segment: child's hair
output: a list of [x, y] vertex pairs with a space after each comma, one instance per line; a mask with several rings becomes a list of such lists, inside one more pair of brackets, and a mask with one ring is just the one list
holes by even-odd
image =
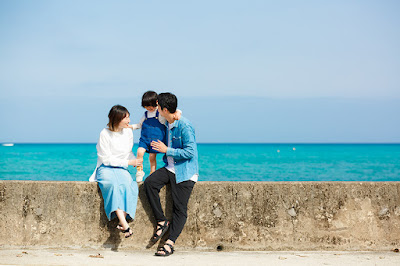
[[158, 103], [161, 108], [162, 109], [167, 108], [167, 110], [171, 113], [175, 113], [177, 108], [177, 98], [174, 94], [170, 93], [162, 93], [158, 95]]
[[116, 131], [117, 128], [120, 122], [128, 115], [130, 115], [129, 111], [124, 107], [120, 105], [114, 105], [109, 112], [108, 116], [109, 120], [109, 122], [107, 125], [111, 131]]
[[144, 93], [142, 97], [142, 107], [152, 106], [153, 107], [157, 107], [157, 96], [158, 96], [156, 92], [152, 91], [148, 91]]

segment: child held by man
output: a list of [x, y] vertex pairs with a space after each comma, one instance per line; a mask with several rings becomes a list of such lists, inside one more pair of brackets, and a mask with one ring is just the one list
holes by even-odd
[[[159, 140], [166, 143], [166, 119], [158, 113], [157, 93], [153, 91], [148, 91], [143, 94], [142, 99], [142, 107], [146, 109], [145, 113], [141, 119], [138, 124], [134, 124], [130, 126], [133, 130], [141, 128], [141, 134], [139, 142], [139, 147], [137, 151], [137, 159], [143, 159], [145, 152], [149, 153], [150, 169], [150, 174], [156, 170], [157, 165], [156, 156], [159, 152], [155, 150], [150, 146], [151, 142]], [[139, 182], [143, 181], [143, 178], [145, 174], [143, 170], [143, 166], [138, 166], [136, 174], [136, 181]], [[178, 120], [182, 112], [179, 109], [178, 112]]]

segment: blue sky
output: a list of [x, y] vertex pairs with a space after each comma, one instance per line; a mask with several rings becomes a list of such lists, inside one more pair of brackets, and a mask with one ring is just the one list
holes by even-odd
[[[133, 121], [138, 121], [144, 110], [140, 106], [140, 97], [148, 89], [160, 92], [171, 91], [179, 97], [179, 106], [196, 127], [198, 142], [400, 142], [400, 34], [399, 1], [132, 1], [2, 1], [0, 3], [0, 99], [1, 142], [96, 142], [101, 129], [107, 122], [107, 112], [113, 104], [124, 104], [131, 112]], [[140, 132], [135, 132], [136, 141]]]

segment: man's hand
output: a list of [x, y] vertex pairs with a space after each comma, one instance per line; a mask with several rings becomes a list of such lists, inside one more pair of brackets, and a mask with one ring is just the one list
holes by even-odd
[[159, 141], [153, 141], [152, 140], [151, 145], [153, 149], [162, 153], [166, 153], [167, 151], [167, 147], [162, 141], [158, 140]]

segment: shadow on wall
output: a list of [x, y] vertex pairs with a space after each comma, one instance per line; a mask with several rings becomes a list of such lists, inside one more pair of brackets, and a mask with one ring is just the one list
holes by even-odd
[[[109, 233], [108, 239], [101, 245], [105, 248], [109, 248], [113, 251], [117, 251], [122, 241], [121, 240], [120, 231], [116, 228], [119, 222], [117, 218], [110, 221], [109, 222], [104, 209], [104, 200], [102, 196], [100, 189], [98, 185], [98, 193], [101, 199], [101, 203], [100, 208], [101, 217], [99, 223], [100, 228], [106, 228]], [[154, 226], [154, 231], [155, 233], [157, 223], [155, 219], [152, 211], [147, 199], [144, 188], [143, 183], [139, 185], [139, 189], [138, 202], [139, 200], [149, 220]], [[166, 186], [165, 200], [165, 204], [164, 209], [165, 211], [165, 215], [170, 222], [172, 218], [172, 209], [173, 205], [172, 202], [171, 189], [170, 184]], [[163, 236], [163, 238], [158, 242], [159, 246], [157, 247], [162, 247], [164, 242], [168, 239], [168, 233]], [[149, 241], [146, 247], [147, 249], [152, 247], [155, 243], [150, 240], [151, 236], [149, 236]], [[134, 220], [128, 220], [128, 223], [134, 222]]]
[[[142, 206], [145, 211], [146, 214], [150, 221], [153, 225], [153, 230], [155, 234], [157, 227], [157, 221], [156, 221], [145, 193], [144, 189], [144, 185], [143, 184], [139, 186], [139, 198], [141, 202]], [[170, 221], [172, 220], [172, 208], [173, 208], [171, 192], [171, 186], [168, 184], [166, 187], [164, 213], [166, 218]], [[168, 238], [169, 235], [168, 232], [161, 238], [161, 240], [157, 242], [159, 243], [157, 249], [163, 247], [164, 243]], [[151, 239], [152, 236], [149, 236], [149, 241], [146, 247], [146, 249], [152, 248], [156, 243], [152, 242]]]
[[103, 247], [108, 248], [109, 248], [113, 251], [118, 251], [118, 248], [121, 242], [121, 239], [119, 235], [119, 231], [115, 228], [118, 224], [118, 219], [113, 219], [112, 221], [108, 221], [104, 208], [104, 200], [101, 193], [100, 187], [97, 184], [97, 191], [101, 199], [100, 210], [99, 210], [101, 214], [99, 224], [100, 228], [106, 228], [109, 232], [109, 236], [107, 240], [103, 243]]
[[[205, 250], [277, 250], [345, 250], [349, 251], [362, 250], [391, 250], [400, 246], [400, 182], [198, 182], [189, 201], [188, 208], [188, 219], [177, 243], [178, 248]], [[143, 189], [143, 183], [139, 187], [138, 204], [134, 223], [129, 223], [135, 235], [127, 240], [116, 228], [117, 220], [109, 222], [105, 215], [101, 193], [96, 183], [84, 182], [29, 181], [0, 181], [0, 247], [42, 247], [59, 248], [82, 247], [101, 248], [108, 247], [113, 250], [144, 250], [154, 232], [155, 221]], [[166, 209], [167, 218], [171, 219], [172, 205], [169, 186], [160, 190], [162, 207]], [[158, 243], [152, 246], [155, 250]]]

